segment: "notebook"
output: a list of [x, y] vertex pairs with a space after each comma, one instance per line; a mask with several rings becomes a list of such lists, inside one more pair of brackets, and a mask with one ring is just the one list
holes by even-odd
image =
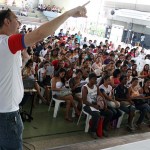
[[23, 83], [24, 89], [33, 89], [35, 86], [35, 80], [34, 79], [26, 78], [28, 79], [23, 79]]

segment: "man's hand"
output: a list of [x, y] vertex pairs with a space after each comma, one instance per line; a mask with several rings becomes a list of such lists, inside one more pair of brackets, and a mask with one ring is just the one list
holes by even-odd
[[87, 17], [86, 14], [87, 12], [85, 6], [90, 2], [85, 3], [83, 6], [81, 6], [77, 7], [68, 11], [54, 19], [45, 23], [35, 30], [27, 34], [25, 34], [24, 38], [24, 42], [26, 46], [26, 47], [31, 45], [37, 42], [38, 41], [39, 41], [50, 35], [54, 35], [52, 34], [59, 28], [61, 24], [65, 22], [69, 17]]
[[83, 17], [87, 18], [87, 14], [86, 16], [87, 11], [85, 7], [86, 5], [90, 3], [90, 1], [88, 1], [88, 2], [81, 6], [79, 6], [75, 8], [68, 11], [69, 15], [69, 16], [74, 17]]

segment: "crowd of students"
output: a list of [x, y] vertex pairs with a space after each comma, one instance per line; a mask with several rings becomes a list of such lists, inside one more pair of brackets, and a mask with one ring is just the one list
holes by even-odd
[[[52, 90], [52, 97], [66, 101], [66, 106], [65, 119], [70, 122], [72, 122], [70, 111], [71, 107], [75, 108], [76, 115], [79, 116], [82, 109], [92, 116], [92, 125], [90, 130], [93, 138], [97, 138], [96, 132], [99, 118], [102, 116], [104, 117], [103, 130], [104, 135], [107, 137], [111, 122], [118, 119], [122, 114], [122, 112], [128, 113], [128, 128], [132, 131], [142, 128], [141, 125], [145, 118], [150, 121], [149, 115], [150, 111], [150, 68], [149, 64], [150, 54], [146, 55], [143, 49], [126, 47], [119, 45], [116, 49], [112, 49], [113, 43], [106, 40], [99, 43], [95, 40], [93, 41], [87, 37], [82, 39], [80, 34], [71, 35], [68, 30], [65, 34], [62, 28], [58, 35], [53, 35], [44, 40], [34, 44], [25, 51], [22, 55], [26, 55], [29, 60], [23, 60], [24, 67], [22, 72], [23, 78], [29, 77], [37, 80], [35, 87], [37, 90], [39, 95], [43, 102], [49, 104], [51, 98], [50, 93]], [[137, 69], [139, 68], [137, 62], [139, 58], [146, 61], [141, 70]], [[133, 123], [136, 110], [140, 111], [140, 115], [137, 121]], [[45, 94], [44, 96], [40, 94], [40, 86], [45, 88]], [[74, 104], [77, 100], [78, 105]], [[102, 102], [99, 103], [99, 98]]]
[[43, 4], [39, 4], [38, 6], [38, 10], [43, 11], [50, 11], [54, 12], [61, 13], [63, 8], [58, 7], [54, 5], [50, 6], [50, 5], [47, 6]]

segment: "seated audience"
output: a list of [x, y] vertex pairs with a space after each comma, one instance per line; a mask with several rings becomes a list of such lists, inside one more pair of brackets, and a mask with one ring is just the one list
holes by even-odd
[[74, 99], [78, 101], [78, 109], [81, 110], [82, 106], [82, 96], [81, 89], [83, 85], [82, 83], [87, 83], [85, 82], [81, 82], [82, 76], [82, 71], [79, 69], [77, 69], [75, 73], [75, 77], [72, 77], [69, 81], [69, 87], [71, 88]]
[[123, 61], [120, 60], [116, 61], [115, 68], [116, 69], [120, 69], [121, 67], [122, 62]]
[[115, 71], [114, 69], [113, 76], [110, 77], [111, 86], [114, 88], [118, 86], [120, 83], [120, 79], [121, 71], [118, 69], [116, 69]]
[[30, 59], [29, 59], [22, 71], [22, 73], [23, 79], [28, 78], [35, 80], [35, 88], [37, 91], [37, 93], [41, 100], [45, 103], [48, 101], [41, 95], [40, 91], [40, 87], [37, 81], [36, 80], [35, 75], [34, 77], [35, 73], [35, 70], [33, 68], [33, 61]]
[[150, 79], [145, 79], [143, 88], [142, 88], [144, 96], [147, 97], [149, 97], [148, 99], [150, 100]]
[[133, 78], [131, 82], [131, 85], [129, 89], [130, 100], [131, 98], [134, 103], [136, 108], [136, 109], [140, 111], [140, 116], [137, 122], [136, 121], [136, 125], [138, 129], [142, 129], [141, 125], [144, 120], [145, 116], [149, 113], [150, 113], [150, 107], [147, 102], [146, 100], [145, 102], [145, 98], [143, 94], [141, 89], [138, 84], [138, 78]]
[[126, 86], [129, 88], [131, 84], [132, 78], [133, 78], [132, 75], [132, 71], [129, 67], [127, 70], [126, 77], [127, 75], [127, 82]]
[[[95, 73], [90, 73], [89, 76], [89, 82], [85, 85], [83, 86], [82, 91], [83, 106], [84, 106], [83, 108], [85, 112], [89, 113], [92, 117], [91, 135], [93, 138], [97, 138], [96, 131], [98, 126], [98, 122], [100, 117], [100, 112], [103, 116], [104, 115], [103, 133], [106, 137], [107, 136], [106, 133], [108, 126], [109, 121], [111, 120], [112, 114], [107, 108], [107, 106], [103, 98], [103, 96], [96, 85], [96, 83], [97, 77]], [[101, 106], [97, 104], [98, 97], [101, 97], [103, 102]]]
[[106, 75], [108, 76], [104, 76], [103, 79], [103, 85], [102, 83], [99, 87], [100, 91], [105, 99], [108, 107], [112, 113], [113, 114], [112, 118], [112, 122], [114, 120], [117, 120], [122, 114], [120, 110], [119, 111], [120, 103], [118, 101], [113, 98], [112, 91], [112, 86], [110, 84], [110, 76]]
[[98, 78], [101, 74], [102, 70], [102, 61], [100, 57], [98, 57], [94, 60], [96, 61], [92, 64], [92, 67]]
[[133, 64], [132, 67], [132, 77], [138, 77], [137, 66], [137, 64]]
[[50, 65], [49, 61], [44, 61], [43, 67], [38, 70], [38, 79], [40, 86], [44, 87], [45, 89], [45, 96], [49, 103], [50, 99], [50, 93], [49, 95], [50, 91], [50, 87], [51, 85], [50, 84], [52, 76], [53, 78], [54, 72], [54, 67]]
[[77, 115], [79, 115], [79, 112], [74, 102], [74, 101], [71, 91], [68, 90], [65, 86], [65, 81], [66, 83], [65, 78], [66, 70], [62, 68], [60, 68], [57, 72], [57, 74], [55, 74], [51, 81], [51, 83], [52, 95], [58, 99], [66, 101], [66, 106], [65, 119], [68, 121], [72, 121], [72, 118], [71, 120], [69, 113], [72, 105], [73, 107], [74, 108]]
[[149, 64], [145, 64], [141, 73], [140, 74], [140, 78], [150, 78], [150, 69]]
[[122, 75], [120, 78], [120, 84], [115, 88], [114, 93], [115, 99], [119, 101], [120, 103], [120, 110], [122, 110], [123, 111], [129, 115], [128, 118], [128, 127], [132, 132], [134, 129], [133, 125], [133, 121], [135, 114], [135, 108], [133, 103], [130, 98], [128, 88], [126, 87], [127, 81], [127, 76]]

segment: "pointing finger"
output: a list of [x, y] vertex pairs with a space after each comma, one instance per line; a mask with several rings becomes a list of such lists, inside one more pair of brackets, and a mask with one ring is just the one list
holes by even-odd
[[91, 2], [89, 1], [83, 5], [81, 6], [84, 7]]

